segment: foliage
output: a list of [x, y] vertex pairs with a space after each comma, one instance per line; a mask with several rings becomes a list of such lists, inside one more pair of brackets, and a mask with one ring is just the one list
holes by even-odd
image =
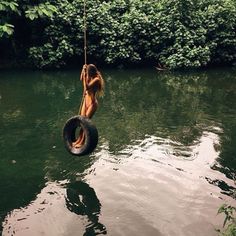
[[225, 219], [223, 225], [224, 228], [226, 225], [226, 229], [222, 232], [219, 234], [222, 236], [236, 236], [236, 217], [235, 212], [236, 214], [236, 208], [230, 205], [224, 204], [219, 208], [218, 213], [224, 213], [225, 215]]
[[13, 34], [14, 28], [15, 27], [11, 24], [7, 23], [8, 18], [9, 20], [9, 15], [12, 14], [20, 14], [19, 9], [18, 11], [19, 4], [18, 6], [17, 0], [7, 1], [6, 2], [5, 0], [0, 2], [0, 13], [2, 16], [0, 19], [0, 39], [4, 36], [8, 36]]
[[52, 5], [48, 2], [44, 3], [40, 3], [39, 5], [35, 6], [29, 6], [27, 10], [25, 11], [26, 15], [26, 17], [30, 19], [31, 20], [37, 19], [37, 18], [46, 16], [48, 17], [52, 17], [55, 12], [57, 11], [56, 7]]
[[205, 38], [206, 31], [203, 26], [203, 20], [198, 10], [198, 5], [196, 1], [188, 0], [180, 0], [178, 1], [171, 1], [165, 5], [163, 10], [161, 14], [161, 18], [160, 27], [166, 29], [171, 30], [170, 34], [166, 33], [165, 47], [161, 54], [160, 59], [163, 64], [167, 64], [169, 68], [190, 67], [196, 67], [205, 66], [210, 60], [210, 52], [209, 48], [206, 44], [206, 36]]
[[[158, 1], [154, 0], [147, 1], [139, 0], [116, 0], [110, 1], [92, 0], [86, 2], [88, 43], [88, 55], [90, 60], [115, 65], [140, 64], [151, 63], [155, 65], [159, 64], [171, 69], [184, 68], [196, 68], [214, 64], [223, 64], [232, 65], [236, 63], [236, 7], [235, 0], [162, 0]], [[36, 5], [32, 5], [29, 0], [11, 0], [10, 3], [3, 1], [0, 5], [0, 10], [6, 13], [0, 23], [0, 37], [13, 34], [14, 16], [23, 17], [31, 20], [25, 22], [26, 26], [31, 28], [30, 40], [25, 46], [30, 58], [34, 65], [41, 68], [66, 66], [72, 62], [83, 63], [83, 55], [84, 43], [83, 39], [84, 23], [83, 0], [61, 0], [41, 1]], [[38, 20], [47, 17], [47, 24], [37, 24], [38, 31], [35, 30], [35, 25], [29, 22]]]
[[13, 31], [14, 26], [11, 24], [6, 23], [2, 25], [0, 25], [0, 37], [3, 37], [4, 35], [8, 35], [8, 36], [13, 34], [14, 29]]
[[8, 1], [4, 0], [0, 2], [0, 11], [1, 15], [0, 22], [0, 39], [4, 37], [8, 37], [12, 35], [14, 31], [14, 24], [8, 23], [14, 21], [15, 14], [16, 16], [29, 18], [31, 21], [40, 17], [52, 17], [53, 14], [57, 11], [56, 7], [48, 2], [39, 3], [38, 5], [31, 5], [31, 1], [17, 0], [12, 0]]
[[216, 1], [211, 1], [207, 4], [208, 3], [203, 3], [203, 12], [205, 27], [207, 31], [207, 35], [206, 35], [208, 43], [212, 53], [212, 62], [221, 63], [235, 63], [236, 59], [236, 21], [235, 17], [236, 13], [236, 6], [235, 1], [223, 0], [225, 1], [218, 0]]

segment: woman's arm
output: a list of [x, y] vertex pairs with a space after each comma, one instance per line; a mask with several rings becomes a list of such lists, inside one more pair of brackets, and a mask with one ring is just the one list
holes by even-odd
[[88, 82], [86, 80], [86, 86], [87, 90], [91, 89], [92, 88], [100, 83], [100, 78], [98, 77], [93, 78], [90, 82]]
[[86, 66], [88, 65], [84, 65], [81, 72], [80, 79], [82, 82], [86, 77]]
[[86, 83], [87, 85], [87, 73], [86, 72], [87, 66], [86, 63], [83, 67], [82, 72], [81, 70], [80, 80], [81, 80], [83, 84], [83, 89], [85, 94], [86, 89], [87, 90], [86, 86], [87, 88]]

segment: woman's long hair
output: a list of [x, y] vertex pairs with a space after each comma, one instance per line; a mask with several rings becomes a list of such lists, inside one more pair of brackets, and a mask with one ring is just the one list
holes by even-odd
[[87, 68], [88, 78], [90, 79], [94, 78], [98, 76], [100, 80], [100, 85], [98, 86], [98, 90], [96, 92], [96, 97], [102, 97], [104, 94], [104, 88], [105, 86], [104, 81], [101, 74], [98, 70], [95, 65], [91, 64], [89, 64]]

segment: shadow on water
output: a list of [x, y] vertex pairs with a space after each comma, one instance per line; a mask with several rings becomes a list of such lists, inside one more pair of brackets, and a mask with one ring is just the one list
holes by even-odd
[[74, 213], [78, 215], [86, 215], [88, 218], [90, 222], [87, 226], [85, 231], [84, 236], [91, 236], [101, 234], [107, 234], [105, 226], [103, 224], [99, 223], [99, 215], [101, 211], [101, 205], [99, 201], [93, 188], [91, 188], [88, 184], [81, 181], [71, 183], [67, 185], [66, 194], [66, 205], [69, 210]]
[[[4, 229], [3, 231], [3, 235], [39, 235], [43, 232], [48, 235], [60, 235], [64, 232], [68, 235], [82, 235], [86, 236], [103, 235], [107, 234], [105, 225], [99, 222], [99, 217], [101, 213], [101, 204], [93, 188], [92, 188], [86, 183], [80, 180], [69, 183], [60, 183], [56, 184], [52, 182], [48, 182], [46, 185], [37, 196], [36, 199], [26, 206], [19, 209], [15, 209], [11, 213], [7, 215], [3, 224]], [[75, 216], [69, 214], [69, 212], [73, 213]]]
[[[218, 188], [223, 194], [235, 199], [235, 186], [226, 179], [235, 180], [236, 166], [236, 122], [235, 118], [236, 112], [235, 102], [236, 98], [235, 71], [219, 71], [175, 73], [158, 73], [154, 71], [105, 71], [104, 76], [106, 83], [106, 92], [94, 119], [99, 132], [99, 144], [94, 154], [81, 158], [72, 158], [64, 149], [61, 138], [61, 130], [66, 120], [78, 112], [81, 94], [81, 86], [78, 80], [79, 72], [52, 73], [7, 73], [2, 75], [0, 81], [0, 142], [1, 146], [0, 155], [0, 184], [1, 190], [0, 201], [0, 217], [5, 235], [12, 230], [18, 230], [15, 234], [23, 232], [30, 233], [34, 230], [40, 234], [42, 225], [44, 232], [61, 235], [67, 230], [68, 236], [82, 231], [84, 235], [106, 234], [116, 223], [111, 224], [109, 230], [106, 221], [100, 218], [102, 210], [101, 202], [110, 201], [109, 198], [125, 199], [133, 192], [129, 188], [118, 198], [118, 193], [110, 192], [113, 187], [112, 182], [120, 171], [130, 159], [144, 166], [150, 160], [151, 164], [144, 173], [149, 174], [156, 171], [156, 163], [171, 174], [175, 170], [184, 174], [190, 172], [186, 167], [186, 163], [191, 163], [191, 171], [196, 171], [196, 180], [203, 179], [207, 184]], [[102, 184], [95, 189], [96, 182], [86, 179], [103, 170], [110, 174], [107, 178], [109, 197], [105, 198]], [[200, 164], [199, 149], [204, 145], [201, 154], [209, 149], [209, 142], [213, 147], [213, 155], [217, 160], [208, 159], [214, 163]], [[130, 168], [126, 170], [133, 182], [133, 188], [138, 188], [144, 176]], [[212, 171], [225, 174], [226, 180], [216, 175], [202, 176], [194, 166], [201, 168], [209, 165]], [[144, 195], [145, 191], [133, 196], [132, 202], [139, 201], [144, 204], [150, 200], [151, 205], [156, 206], [154, 197], [147, 195], [147, 199], [143, 202], [139, 199]], [[158, 181], [167, 173], [160, 172], [152, 186], [163, 187]], [[115, 165], [111, 174], [106, 168], [111, 163]], [[144, 180], [143, 185], [150, 186], [151, 180]], [[141, 223], [132, 226], [137, 232]], [[155, 233], [161, 235], [158, 228], [152, 227]], [[134, 211], [133, 219], [142, 214]], [[131, 176], [136, 176], [140, 183], [136, 183]], [[151, 223], [146, 225], [142, 222], [146, 228], [151, 229]], [[173, 184], [166, 184], [171, 191]], [[149, 220], [155, 219], [159, 220], [152, 215]], [[165, 212], [166, 208], [159, 207]], [[191, 181], [191, 188], [195, 185]], [[52, 228], [54, 224], [59, 228]], [[168, 181], [163, 178], [163, 183]], [[40, 226], [36, 225], [40, 221]], [[161, 193], [157, 195], [162, 197]]]

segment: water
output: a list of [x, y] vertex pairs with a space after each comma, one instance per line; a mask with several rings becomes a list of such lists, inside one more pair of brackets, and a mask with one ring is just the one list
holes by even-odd
[[0, 72], [0, 188], [0, 216], [2, 236], [15, 235], [30, 236], [46, 235], [50, 236], [99, 235], [105, 234], [113, 236], [165, 236], [169, 235], [192, 236], [217, 236], [216, 229], [222, 228], [224, 215], [217, 215], [218, 208], [224, 203], [235, 205], [236, 135], [236, 71], [228, 69], [201, 72], [161, 73], [155, 70], [104, 70], [103, 74], [106, 82], [106, 92], [93, 119], [99, 133], [99, 143], [93, 154], [83, 157], [72, 157], [64, 148], [61, 136], [62, 128], [66, 120], [78, 112], [82, 89], [79, 80], [79, 71], [61, 72]]

